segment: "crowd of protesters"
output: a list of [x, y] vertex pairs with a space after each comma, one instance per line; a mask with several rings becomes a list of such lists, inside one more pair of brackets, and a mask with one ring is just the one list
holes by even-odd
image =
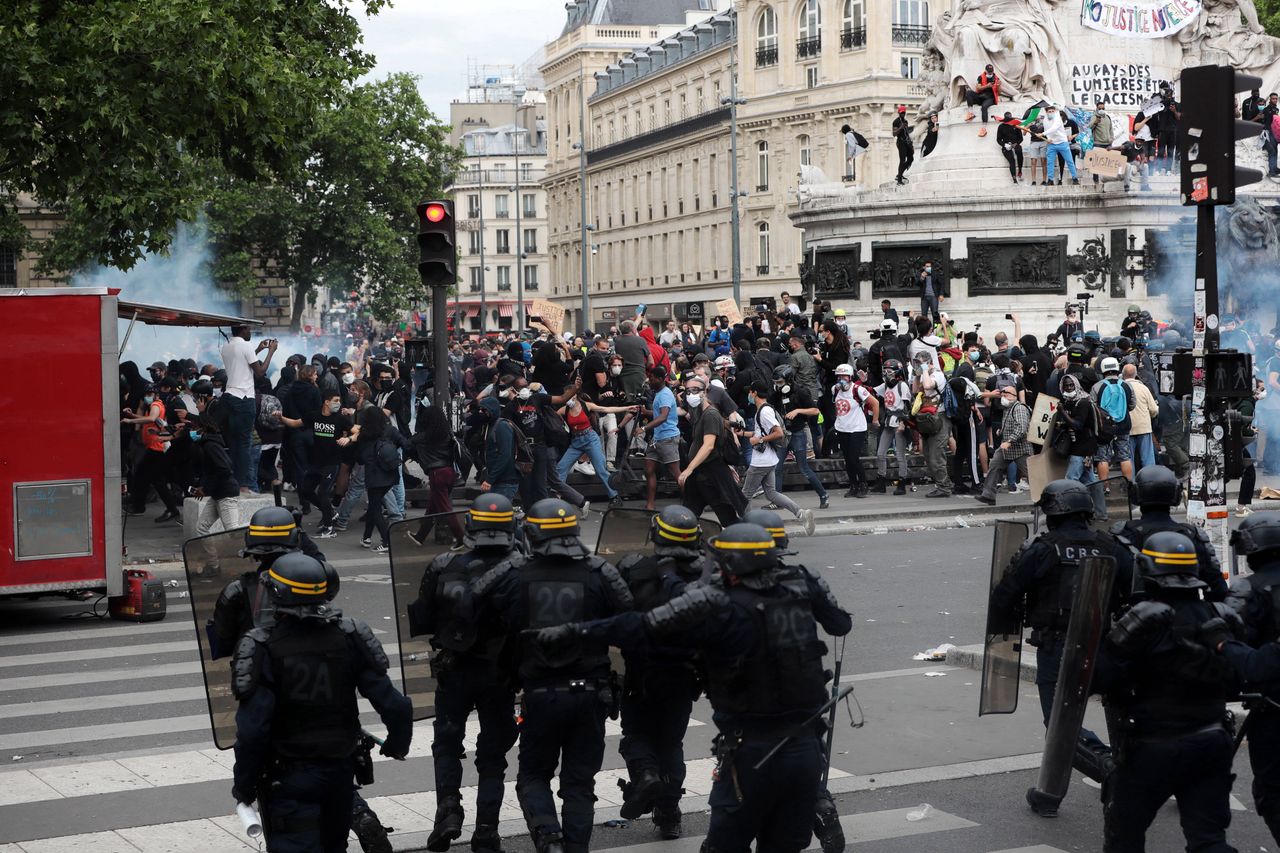
[[[180, 521], [183, 498], [199, 497], [199, 532], [233, 519], [238, 498], [282, 486], [314, 521], [315, 536], [327, 539], [347, 530], [355, 514], [364, 547], [384, 551], [390, 524], [406, 516], [406, 489], [422, 491], [428, 515], [451, 511], [454, 487], [469, 483], [528, 505], [553, 494], [587, 511], [586, 490], [616, 506], [629, 499], [653, 509], [663, 480], [698, 514], [710, 508], [722, 523], [732, 523], [757, 499], [813, 528], [814, 515], [785, 493], [788, 486], [808, 489], [826, 509], [837, 481], [845, 499], [920, 491], [929, 499], [967, 494], [993, 505], [999, 491], [1026, 491], [1028, 457], [1046, 448], [1033, 440], [1032, 412], [1041, 393], [1059, 399], [1049, 449], [1065, 457], [1068, 477], [1090, 484], [1161, 461], [1184, 475], [1188, 465], [1188, 402], [1160, 390], [1155, 354], [1190, 343], [1185, 329], [1160, 323], [1133, 304], [1115, 335], [1084, 328], [1075, 303], [1044, 342], [1023, 332], [1017, 314], [988, 341], [978, 329], [960, 330], [943, 309], [947, 283], [926, 266], [920, 273], [921, 312], [900, 311], [887, 300], [865, 346], [842, 310], [781, 294], [738, 323], [717, 316], [704, 329], [671, 320], [652, 326], [642, 313], [592, 336], [500, 332], [451, 342], [449, 375], [454, 417], [431, 405], [430, 373], [409, 362], [401, 338], [346, 343], [341, 354], [281, 355], [274, 340], [251, 341], [249, 329], [236, 329], [221, 353], [222, 366], [179, 360], [151, 364], [146, 378], [131, 361], [121, 365], [122, 449], [129, 474], [126, 512], [141, 515], [152, 492], [164, 507], [156, 522]], [[1261, 431], [1271, 438], [1259, 466], [1280, 473], [1280, 340], [1229, 314], [1221, 322], [1222, 347], [1256, 353], [1255, 399], [1237, 402], [1238, 419], [1251, 424], [1255, 401]], [[1246, 512], [1256, 472], [1250, 463], [1242, 483], [1241, 511]], [[454, 524], [442, 534], [460, 547], [463, 530]], [[413, 535], [422, 541], [431, 531], [425, 522]]]

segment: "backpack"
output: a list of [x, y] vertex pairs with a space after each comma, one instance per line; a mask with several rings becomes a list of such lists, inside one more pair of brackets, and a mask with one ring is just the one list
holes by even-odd
[[1114, 434], [1124, 432], [1127, 427], [1131, 426], [1131, 419], [1129, 413], [1129, 403], [1128, 388], [1119, 380], [1108, 379], [1103, 381], [1102, 389], [1099, 395], [1098, 404], [1099, 409], [1109, 417]]
[[498, 423], [506, 423], [512, 432], [514, 461], [517, 469], [522, 473], [531, 473], [533, 469], [533, 443], [525, 434], [515, 422], [503, 417]]
[[550, 447], [562, 452], [569, 448], [571, 441], [571, 435], [570, 430], [564, 418], [549, 404], [544, 403], [540, 408], [539, 416], [546, 444]]
[[1099, 445], [1107, 444], [1114, 440], [1118, 432], [1118, 427], [1116, 422], [1109, 413], [1100, 406], [1091, 402], [1091, 406], [1094, 414], [1097, 438]]
[[401, 461], [396, 444], [384, 436], [379, 437], [376, 441], [374, 449], [374, 458], [379, 469], [387, 473], [395, 473], [400, 469]]
[[975, 378], [974, 383], [981, 389], [985, 389], [988, 381], [994, 373], [992, 367], [976, 364], [974, 366]]
[[263, 394], [258, 397], [257, 429], [266, 430], [280, 429], [283, 425], [282, 421], [275, 419], [274, 415], [282, 412], [282, 404], [276, 396], [268, 394]]
[[945, 384], [942, 396], [942, 407], [946, 417], [950, 419], [958, 416], [959, 412], [959, 402], [951, 386], [950, 382]]
[[1273, 115], [1270, 125], [1270, 132], [1274, 140], [1280, 140], [1280, 113]]
[[[770, 406], [766, 406], [760, 410], [762, 412], [767, 409], [774, 414], [775, 419], [782, 428], [782, 437], [767, 442], [776, 453], [784, 454], [788, 451], [790, 435], [783, 418]], [[756, 421], [756, 429], [763, 436], [763, 430], [760, 424], [760, 412], [757, 412]]]
[[1011, 387], [1017, 388], [1018, 382], [1016, 375], [1009, 369], [1003, 369], [994, 374], [996, 380], [995, 385], [995, 390], [999, 392], [1006, 387]]

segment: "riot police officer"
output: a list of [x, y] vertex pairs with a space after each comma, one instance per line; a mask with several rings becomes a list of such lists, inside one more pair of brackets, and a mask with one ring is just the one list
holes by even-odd
[[[827, 648], [817, 637], [817, 619], [825, 620], [840, 607], [822, 580], [808, 581], [779, 571], [778, 551], [769, 532], [757, 525], [738, 522], [710, 541], [710, 550], [721, 571], [720, 580], [689, 586], [681, 595], [651, 611], [538, 631], [537, 642], [552, 651], [581, 642], [611, 643], [630, 650], [650, 642], [679, 643], [698, 648], [703, 658], [714, 722], [717, 727], [716, 750], [719, 766], [709, 799], [712, 815], [702, 853], [747, 851], [754, 839], [760, 848], [783, 853], [802, 851], [812, 838], [813, 806], [819, 792], [824, 759], [819, 727], [811, 724], [828, 699], [822, 656]], [[755, 767], [776, 747], [776, 751], [759, 769]]]
[[[631, 821], [652, 810], [654, 825], [662, 839], [678, 839], [682, 828], [679, 802], [685, 777], [683, 741], [694, 702], [702, 692], [694, 653], [686, 648], [656, 644], [641, 652], [625, 652], [626, 671], [621, 702], [622, 737], [619, 749], [627, 765], [630, 783], [619, 782], [625, 794], [620, 816]], [[649, 610], [668, 602], [692, 582], [708, 579], [711, 568], [702, 547], [702, 533], [697, 517], [686, 507], [671, 504], [651, 519], [652, 555], [629, 554], [617, 567], [630, 588], [637, 610]]]
[[[213, 660], [234, 654], [242, 635], [254, 627], [269, 625], [271, 618], [270, 599], [259, 580], [280, 555], [300, 551], [322, 562], [326, 559], [302, 529], [292, 510], [286, 507], [271, 506], [256, 510], [244, 534], [245, 546], [240, 555], [256, 557], [259, 563], [255, 571], [246, 573], [228, 583], [215, 603], [214, 614], [207, 626]], [[329, 576], [328, 601], [338, 594], [339, 580], [336, 572], [324, 562]]]
[[268, 850], [274, 853], [310, 853], [346, 850], [352, 819], [356, 762], [369, 756], [359, 752], [361, 737], [356, 691], [369, 700], [389, 730], [381, 753], [400, 760], [406, 756], [412, 736], [412, 703], [393, 687], [387, 675], [388, 661], [380, 644], [366, 624], [345, 617], [324, 605], [329, 578], [320, 562], [301, 553], [288, 553], [276, 559], [263, 581], [274, 606], [274, 624], [252, 629], [241, 639], [232, 665], [232, 689], [240, 705], [237, 715], [233, 796], [240, 803], [252, 804], [259, 797]]
[[473, 586], [485, 573], [512, 555], [516, 523], [512, 502], [504, 496], [491, 493], [478, 496], [467, 511], [465, 541], [469, 551], [438, 555], [423, 575], [418, 598], [408, 609], [411, 636], [432, 635], [432, 672], [437, 680], [432, 744], [438, 812], [426, 846], [432, 851], [445, 851], [461, 834], [464, 815], [460, 794], [466, 720], [473, 709], [477, 712], [481, 729], [475, 745], [478, 776], [476, 826], [470, 843], [473, 850], [499, 851], [498, 818], [503, 796], [507, 754], [518, 734], [514, 716], [514, 689], [501, 664], [506, 638], [501, 623], [478, 609]]
[[1170, 514], [1171, 507], [1182, 504], [1182, 484], [1172, 470], [1163, 466], [1145, 466], [1135, 477], [1130, 486], [1131, 502], [1140, 507], [1142, 517], [1114, 525], [1111, 531], [1122, 543], [1140, 549], [1148, 536], [1161, 531], [1175, 531], [1187, 536], [1195, 546], [1200, 578], [1207, 586], [1205, 596], [1213, 601], [1223, 601], [1227, 595], [1227, 587], [1215, 549], [1204, 530], [1194, 525], [1174, 520]]
[[[1077, 481], [1063, 479], [1052, 482], [1043, 489], [1038, 505], [1046, 516], [1048, 531], [1021, 547], [990, 596], [987, 634], [1020, 634], [1023, 621], [1032, 628], [1029, 643], [1036, 647], [1037, 674], [1036, 683], [1045, 724], [1049, 724], [1081, 560], [1091, 556], [1112, 557], [1116, 560], [1115, 590], [1129, 590], [1132, 586], [1132, 558], [1129, 550], [1108, 533], [1094, 531], [1087, 525], [1095, 510], [1088, 488]], [[1093, 731], [1082, 728], [1074, 762], [1078, 770], [1096, 781], [1103, 782], [1114, 767], [1110, 750]], [[1029, 803], [1037, 813], [1047, 817], [1057, 814], [1057, 802], [1036, 802], [1029, 793]]]
[[[782, 519], [776, 512], [757, 508], [744, 515], [744, 522], [760, 525], [770, 533], [778, 550], [781, 576], [797, 577], [816, 584], [821, 583], [820, 579], [803, 565], [785, 563], [783, 557], [788, 553], [789, 539]], [[814, 833], [818, 838], [824, 853], [837, 853], [847, 847], [834, 798], [824, 786], [819, 792], [814, 809]], [[825, 608], [814, 613], [820, 624], [829, 636], [846, 636], [852, 629], [851, 615], [842, 608]], [[830, 762], [829, 744], [825, 760]]]
[[[332, 602], [340, 591], [340, 577], [303, 529], [293, 510], [287, 507], [271, 506], [256, 510], [244, 535], [245, 546], [240, 554], [257, 558], [259, 562], [257, 570], [245, 573], [228, 583], [219, 595], [207, 631], [212, 659], [233, 655], [243, 635], [254, 628], [269, 628], [273, 623], [273, 603], [264, 580], [273, 564], [284, 554], [299, 552], [321, 562], [327, 578], [324, 602]], [[364, 853], [391, 853], [392, 849], [387, 830], [359, 792], [354, 797], [352, 825]]]
[[1280, 843], [1280, 705], [1280, 658], [1276, 641], [1280, 639], [1280, 512], [1261, 512], [1246, 518], [1232, 535], [1232, 543], [1237, 553], [1246, 555], [1252, 574], [1232, 581], [1228, 603], [1243, 620], [1245, 633], [1244, 642], [1227, 642], [1222, 651], [1247, 683], [1246, 691], [1261, 693], [1261, 700], [1252, 702], [1247, 723], [1249, 755], [1253, 773], [1252, 793], [1257, 811], [1267, 824], [1274, 838]]
[[[548, 655], [534, 643], [522, 641], [516, 651], [523, 701], [516, 792], [538, 853], [585, 853], [590, 842], [594, 811], [594, 777], [602, 765], [604, 752], [604, 721], [615, 701], [607, 644], [591, 640], [578, 643], [556, 655]], [[632, 609], [632, 594], [614, 566], [591, 554], [581, 541], [577, 508], [560, 499], [543, 499], [528, 508], [524, 526], [531, 557], [514, 556], [483, 575], [473, 588], [479, 601], [492, 605], [511, 633], [607, 616]], [[551, 784], [558, 762], [562, 813], [558, 819]]]
[[1176, 798], [1187, 849], [1209, 853], [1236, 853], [1224, 838], [1230, 821], [1233, 739], [1226, 726], [1226, 699], [1237, 687], [1230, 666], [1212, 650], [1232, 636], [1239, 620], [1226, 604], [1204, 601], [1193, 541], [1179, 532], [1163, 531], [1149, 535], [1136, 562], [1148, 596], [1134, 605], [1111, 629], [1100, 650], [1092, 689], [1107, 696], [1109, 712], [1120, 721], [1117, 732], [1118, 764], [1104, 803], [1104, 853], [1140, 853], [1145, 850], [1145, 833], [1160, 808], [1171, 795]]

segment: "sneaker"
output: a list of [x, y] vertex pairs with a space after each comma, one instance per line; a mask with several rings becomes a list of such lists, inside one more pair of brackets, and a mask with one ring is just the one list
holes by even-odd
[[1028, 481], [1024, 479], [1019, 481], [1017, 485], [1017, 492], [1029, 493], [1031, 490], [1031, 488]]
[[457, 541], [450, 547], [449, 551], [454, 553], [463, 551], [467, 549], [467, 546], [464, 541]]
[[829, 508], [829, 495], [823, 495], [820, 499], [819, 509], [824, 509], [824, 510]]
[[363, 538], [360, 543], [362, 548], [369, 549], [373, 547], [371, 539], [367, 538]]
[[1023, 178], [1023, 174], [1021, 171], [1017, 172], [1017, 180], [1021, 181]]
[[1080, 183], [1079, 179], [1077, 178], [1072, 178], [1071, 181], [1072, 185], [1079, 185]]
[[582, 519], [586, 519], [590, 512], [590, 500], [584, 500], [584, 502], [580, 509]]
[[609, 504], [609, 508], [618, 508], [624, 506], [624, 498], [620, 495], [616, 495], [610, 499]]
[[347, 531], [348, 527], [347, 522], [335, 520], [333, 524], [331, 525], [332, 529], [338, 532], [343, 532]]
[[814, 512], [810, 509], [802, 509], [799, 517], [804, 527], [807, 536], [813, 536], [815, 529]]
[[893, 493], [895, 495], [900, 496], [905, 495], [907, 491], [906, 486], [906, 482], [899, 480]]
[[390, 551], [389, 545], [382, 543], [372, 548], [372, 552], [379, 554], [386, 553]]
[[1235, 510], [1236, 517], [1245, 517], [1253, 514], [1252, 506], [1244, 505], [1238, 505]]
[[410, 532], [406, 534], [409, 539], [416, 545], [420, 547], [425, 546], [425, 537], [420, 540], [416, 532]]
[[756, 498], [761, 497], [764, 493], [763, 487], [759, 487], [753, 494], [749, 496], [749, 499], [752, 500]]
[[320, 539], [331, 539], [336, 537], [336, 532], [330, 527], [320, 527], [313, 538]]
[[947, 498], [952, 496], [950, 492], [944, 490], [939, 487], [936, 487], [924, 496], [927, 498]]
[[974, 499], [982, 503], [992, 506], [996, 506], [996, 501], [994, 497], [990, 497], [984, 494], [981, 493], [973, 495]]

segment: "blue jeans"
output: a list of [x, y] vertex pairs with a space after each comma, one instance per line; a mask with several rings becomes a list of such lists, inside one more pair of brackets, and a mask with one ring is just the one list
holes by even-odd
[[561, 458], [557, 466], [560, 479], [564, 481], [573, 465], [583, 453], [588, 454], [598, 478], [604, 487], [610, 499], [616, 498], [618, 494], [609, 483], [609, 473], [599, 436], [592, 428], [574, 432], [570, 445]]
[[1049, 181], [1054, 181], [1056, 175], [1057, 155], [1061, 154], [1073, 179], [1077, 179], [1077, 171], [1073, 156], [1068, 142], [1050, 143], [1047, 148], [1047, 168]]
[[[817, 475], [808, 464], [807, 459], [808, 444], [806, 430], [799, 429], [790, 433], [788, 449], [793, 453], [797, 466], [815, 492], [822, 498], [827, 498], [827, 492]], [[785, 464], [785, 453], [783, 453], [775, 470], [777, 474], [776, 480], [777, 488], [781, 491]]]
[[1075, 480], [1088, 487], [1095, 506], [1095, 516], [1104, 520], [1107, 516], [1105, 501], [1105, 494], [1092, 465], [1092, 458], [1087, 459], [1080, 456], [1070, 456], [1065, 478], [1069, 480]]
[[223, 394], [219, 402], [228, 412], [225, 438], [235, 478], [242, 487], [252, 488], [256, 486], [256, 471], [251, 467], [250, 452], [251, 435], [256, 419], [256, 400], [253, 396], [241, 398], [228, 394]]
[[[352, 469], [349, 476], [348, 487], [335, 517], [335, 521], [341, 525], [346, 526], [352, 513], [366, 492], [364, 477], [364, 465], [356, 464]], [[397, 514], [391, 491], [388, 489], [383, 503], [384, 515], [391, 516]]]
[[1155, 454], [1153, 437], [1151, 433], [1137, 435], [1130, 435], [1132, 449], [1131, 456], [1137, 463], [1136, 470], [1146, 467], [1155, 465]]

